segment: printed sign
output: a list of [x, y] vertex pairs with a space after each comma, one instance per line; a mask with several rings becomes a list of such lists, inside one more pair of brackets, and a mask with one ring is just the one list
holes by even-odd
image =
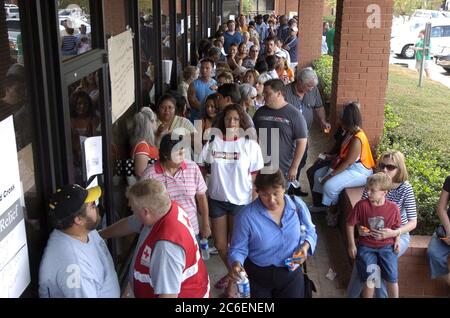
[[131, 30], [128, 30], [118, 35], [111, 37], [108, 41], [109, 64], [111, 83], [112, 121], [113, 123], [117, 121], [120, 116], [124, 114], [129, 107], [135, 102], [135, 90], [134, 67], [133, 42], [133, 36]]
[[23, 207], [21, 201], [23, 196], [20, 178], [13, 117], [11, 116], [0, 123], [0, 149], [2, 149], [2, 156], [0, 156], [0, 255], [0, 298], [15, 298], [19, 297], [30, 283], [30, 276], [28, 252]]

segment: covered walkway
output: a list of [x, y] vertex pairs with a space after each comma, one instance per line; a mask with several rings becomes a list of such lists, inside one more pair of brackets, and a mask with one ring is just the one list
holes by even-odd
[[[338, 228], [331, 228], [326, 225], [325, 213], [312, 213], [312, 217], [318, 234], [318, 243], [314, 257], [308, 258], [308, 275], [314, 282], [317, 288], [317, 292], [312, 296], [315, 298], [341, 298], [345, 297], [346, 288], [350, 277], [351, 269], [345, 245]], [[310, 134], [307, 167], [311, 166], [317, 157], [319, 153], [332, 146], [333, 142], [332, 136], [323, 134], [315, 123]], [[212, 255], [210, 259], [206, 262], [211, 282], [211, 287], [212, 297], [222, 297], [223, 291], [213, 287], [214, 283], [226, 274], [226, 269], [218, 255]], [[309, 191], [309, 187], [306, 175], [306, 169], [302, 173], [302, 188]], [[334, 280], [330, 280], [326, 276], [330, 268], [337, 274]], [[312, 203], [310, 194], [304, 200], [308, 205]]]

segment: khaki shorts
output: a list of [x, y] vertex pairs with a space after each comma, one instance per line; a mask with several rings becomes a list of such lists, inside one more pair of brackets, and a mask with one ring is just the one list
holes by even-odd
[[[430, 60], [425, 60], [424, 67], [424, 69], [429, 69]], [[420, 70], [421, 65], [421, 61], [417, 60], [416, 61], [416, 69], [419, 70]]]

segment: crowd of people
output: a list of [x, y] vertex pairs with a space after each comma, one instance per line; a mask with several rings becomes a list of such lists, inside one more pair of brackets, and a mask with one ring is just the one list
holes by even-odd
[[[213, 284], [215, 288], [224, 289], [224, 297], [236, 297], [235, 283], [243, 273], [249, 277], [252, 297], [286, 297], [300, 298], [305, 296], [303, 264], [315, 251], [318, 238], [310, 213], [326, 211], [329, 226], [335, 226], [338, 215], [336, 205], [343, 188], [367, 185], [367, 190], [347, 221], [348, 251], [355, 264], [348, 292], [350, 297], [373, 297], [374, 289], [368, 287], [368, 265], [381, 264], [382, 285], [376, 292], [378, 297], [399, 297], [397, 260], [409, 246], [409, 232], [418, 225], [414, 193], [409, 183], [403, 154], [396, 151], [384, 153], [375, 161], [363, 126], [359, 103], [350, 102], [345, 105], [336, 127], [330, 127], [318, 87], [317, 74], [311, 68], [297, 69], [298, 19], [258, 15], [248, 23], [243, 15], [222, 25], [214, 37], [200, 41], [198, 51], [199, 63], [184, 70], [177, 92], [161, 96], [153, 109], [145, 107], [134, 117], [134, 132], [130, 138], [134, 163], [134, 177], [127, 192], [131, 215], [97, 233], [98, 217], [94, 202], [100, 197], [100, 188], [86, 190], [71, 184], [54, 194], [50, 202], [51, 213], [57, 224], [44, 254], [40, 276], [40, 296], [45, 297], [119, 297], [120, 293], [112, 262], [103, 240], [138, 233], [139, 237], [129, 271], [129, 283], [135, 297], [209, 297], [211, 292], [207, 269], [199, 251], [199, 239], [212, 237], [216, 249], [229, 273]], [[315, 116], [323, 134], [335, 130], [336, 144], [332, 151], [324, 153], [307, 171], [314, 205], [308, 207], [300, 197], [309, 195], [299, 185], [301, 171], [306, 166], [309, 138]], [[449, 275], [446, 263], [450, 241], [447, 235], [443, 240], [434, 239], [429, 251], [433, 277]], [[450, 234], [450, 224], [446, 211], [449, 199], [449, 178], [441, 197], [439, 214], [446, 232]], [[76, 105], [86, 107], [86, 93], [77, 93]], [[67, 283], [76, 273], [80, 279], [68, 288]], [[296, 259], [288, 268], [285, 262], [291, 258]], [[73, 271], [66, 269], [75, 263]], [[355, 239], [355, 228], [359, 238]]]

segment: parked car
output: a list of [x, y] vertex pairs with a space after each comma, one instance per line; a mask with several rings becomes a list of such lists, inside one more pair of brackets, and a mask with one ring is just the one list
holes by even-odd
[[[391, 52], [392, 52], [405, 58], [414, 58], [415, 52], [410, 46], [414, 46], [417, 41], [419, 32], [425, 28], [425, 22], [416, 22], [414, 23], [407, 23], [399, 33], [391, 39]], [[432, 25], [431, 34], [431, 55], [437, 55], [443, 46], [450, 46], [450, 19], [436, 20], [431, 20]]]
[[436, 57], [436, 64], [442, 66], [446, 71], [450, 73], [450, 46], [446, 47], [443, 47], [441, 51]]
[[12, 18], [19, 18], [19, 8], [17, 5], [9, 4], [5, 4], [4, 6], [6, 17], [7, 19]]

